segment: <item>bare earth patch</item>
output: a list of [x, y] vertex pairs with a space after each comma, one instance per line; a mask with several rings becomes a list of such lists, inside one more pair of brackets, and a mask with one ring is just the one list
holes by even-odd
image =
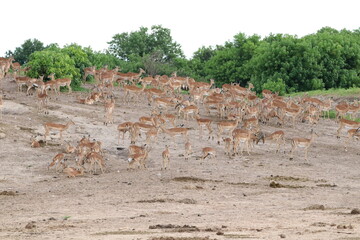
[[[322, 119], [316, 126], [300, 122], [293, 127], [287, 123], [281, 129], [274, 123], [262, 125], [262, 130], [267, 133], [280, 129], [285, 132], [286, 144], [277, 155], [275, 144], [261, 143], [246, 153], [229, 158], [225, 153], [225, 145], [205, 136], [201, 140], [195, 120], [177, 119], [177, 124], [190, 128], [189, 136], [193, 152], [186, 161], [184, 155], [184, 143], [182, 138], [175, 137], [175, 142], [167, 135], [160, 133], [157, 143], [152, 145], [146, 169], [127, 170], [127, 147], [131, 144], [128, 135], [118, 144], [117, 125], [127, 121], [137, 121], [142, 116], [150, 116], [151, 110], [144, 97], [139, 103], [128, 105], [123, 103], [123, 91], [115, 88], [114, 124], [104, 125], [104, 104], [85, 105], [77, 103], [76, 97], [80, 93], [61, 93], [60, 97], [52, 96], [48, 115], [37, 112], [36, 97], [16, 92], [16, 84], [7, 82], [3, 85], [7, 96], [4, 100], [3, 113], [0, 123], [0, 132], [6, 134], [0, 141], [0, 239], [106, 239], [197, 240], [230, 239], [333, 239], [360, 240], [360, 220], [359, 216], [360, 198], [360, 142], [354, 141], [348, 147], [348, 151], [344, 152], [345, 129], [340, 139], [336, 138], [337, 125], [334, 120]], [[55, 155], [64, 151], [67, 142], [75, 147], [82, 137], [90, 135], [91, 139], [102, 140], [106, 166], [105, 173], [91, 174], [87, 172], [82, 176], [69, 178], [63, 172], [47, 167]], [[76, 123], [62, 134], [65, 141], [61, 141], [58, 132], [51, 133], [46, 144], [38, 148], [30, 148], [30, 137], [43, 139], [45, 122], [67, 123], [68, 118]], [[309, 162], [304, 161], [304, 153], [299, 149], [295, 151], [294, 160], [289, 160], [290, 139], [294, 137], [308, 137], [312, 128], [319, 135], [309, 150]], [[216, 159], [206, 158], [203, 163], [199, 157], [204, 146], [217, 149]], [[170, 168], [162, 171], [162, 153], [167, 144], [170, 148]], [[69, 166], [75, 166], [75, 154], [65, 154]], [[145, 137], [143, 133], [137, 144], [142, 146], [145, 142]], [[207, 117], [202, 107], [199, 115]], [[210, 117], [216, 122], [218, 118], [214, 114]]]

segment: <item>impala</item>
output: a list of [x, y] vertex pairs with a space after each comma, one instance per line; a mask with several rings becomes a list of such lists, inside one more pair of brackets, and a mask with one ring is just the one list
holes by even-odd
[[194, 118], [198, 117], [199, 113], [199, 108], [197, 106], [191, 105], [190, 106], [184, 107], [180, 107], [178, 111], [178, 114], [179, 118], [182, 112], [184, 116], [185, 121], [186, 120], [189, 120], [189, 116], [192, 115], [193, 117], [191, 118], [196, 119]]
[[203, 128], [207, 128], [209, 132], [209, 138], [213, 131], [211, 127], [212, 120], [203, 118], [196, 118], [196, 121], [199, 127], [199, 131], [200, 139], [202, 139], [203, 132]]
[[144, 153], [138, 153], [131, 155], [129, 155], [128, 160], [128, 164], [129, 164], [127, 169], [133, 168], [136, 162], [137, 163], [139, 168], [144, 167], [142, 168], [146, 168], [146, 162], [148, 155], [149, 151], [146, 149], [145, 148]]
[[265, 137], [265, 140], [269, 140], [274, 141], [277, 145], [276, 153], [279, 152], [281, 145], [284, 145], [285, 143], [285, 136], [284, 138], [285, 133], [283, 131], [279, 130], [280, 131], [276, 131], [271, 134], [270, 135]]
[[52, 160], [52, 162], [48, 165], [48, 169], [53, 166], [56, 165], [56, 170], [57, 172], [60, 165], [64, 168], [66, 167], [64, 160], [65, 155], [62, 153], [60, 153], [56, 155], [55, 156]]
[[54, 123], [48, 122], [44, 124], [45, 132], [45, 140], [46, 142], [46, 138], [49, 134], [51, 129], [52, 130], [56, 130], [60, 132], [60, 140], [62, 140], [62, 132], [68, 129], [69, 127], [70, 126], [75, 124], [72, 120], [68, 121], [66, 125]]
[[67, 174], [69, 178], [72, 177], [74, 177], [84, 175], [84, 168], [82, 167], [80, 167], [80, 170], [78, 170], [73, 167], [67, 167], [62, 171]]
[[[38, 89], [37, 91], [38, 107], [38, 111], [39, 111], [47, 107], [48, 99], [48, 95], [46, 91], [47, 90], [41, 91], [41, 89]], [[49, 113], [46, 110], [45, 109], [45, 114]]]
[[223, 138], [223, 140], [225, 144], [225, 155], [226, 155], [230, 156], [231, 154], [231, 149], [232, 139], [230, 138]]
[[345, 147], [345, 151], [347, 151], [347, 146], [350, 141], [355, 138], [355, 139], [359, 140], [360, 136], [360, 127], [356, 128], [358, 129], [352, 129], [348, 130], [348, 138], [345, 142], [344, 147]]
[[144, 70], [140, 68], [139, 73], [135, 73], [131, 72], [125, 73], [117, 72], [115, 77], [117, 82], [121, 83], [122, 82], [129, 81], [133, 83], [134, 83], [134, 81], [139, 79], [142, 74], [146, 72]]
[[124, 137], [126, 132], [130, 132], [131, 127], [133, 126], [133, 122], [125, 122], [120, 124], [119, 124], [117, 128], [118, 132], [119, 130], [118, 140], [118, 144], [120, 144], [120, 136], [122, 133], [122, 139], [124, 143]]
[[162, 165], [162, 170], [164, 169], [165, 171], [168, 167], [170, 162], [170, 153], [169, 148], [166, 144], [165, 149], [162, 153], [163, 164]]
[[185, 141], [189, 140], [188, 139], [188, 134], [189, 128], [174, 128], [166, 129], [161, 126], [160, 125], [160, 129], [164, 132], [168, 134], [168, 135], [172, 137], [174, 143], [175, 141], [175, 136], [183, 136]]
[[[145, 133], [146, 137], [146, 142], [149, 146], [150, 144], [151, 143], [156, 143], [158, 138], [158, 136], [159, 128], [155, 127], [154, 127]], [[153, 139], [153, 141], [150, 140]]]
[[206, 147], [202, 149], [202, 155], [201, 160], [204, 161], [206, 157], [211, 156], [212, 159], [215, 159], [216, 157], [216, 149], [210, 147]]
[[97, 152], [90, 152], [86, 157], [89, 162], [90, 162], [90, 166], [89, 170], [90, 174], [93, 170], [93, 167], [95, 163], [95, 168], [94, 173], [96, 173], [96, 164], [99, 165], [100, 168], [102, 173], [104, 173], [105, 163], [105, 161], [103, 157]]
[[142, 93], [146, 87], [145, 83], [144, 85], [143, 83], [142, 88], [139, 88], [133, 85], [127, 85], [123, 87], [123, 88], [125, 92], [124, 101], [128, 103], [129, 103], [129, 98], [131, 94], [136, 97], [136, 102], [138, 102], [140, 93]]
[[238, 126], [239, 120], [240, 119], [235, 119], [237, 120], [229, 121], [221, 121], [217, 123], [218, 129], [218, 144], [220, 144], [220, 142], [221, 134], [225, 131], [232, 132]]
[[311, 131], [311, 137], [309, 138], [294, 138], [291, 140], [291, 144], [292, 148], [290, 154], [290, 160], [294, 159], [293, 158], [293, 154], [296, 148], [304, 148], [305, 154], [305, 160], [308, 161], [308, 150], [317, 135], [312, 129]]
[[241, 143], [241, 147], [240, 152], [242, 156], [243, 154], [244, 146], [246, 146], [246, 149], [249, 156], [250, 154], [250, 146], [252, 138], [252, 134], [254, 134], [250, 131], [245, 129], [234, 129], [236, 130], [232, 131], [233, 141], [233, 151], [234, 155], [237, 154], [238, 154], [238, 147]]
[[104, 124], [106, 125], [110, 123], [110, 124], [113, 123], [113, 112], [115, 105], [115, 99], [113, 98], [111, 98], [110, 101], [106, 101], [104, 105], [105, 111], [105, 119]]
[[337, 138], [340, 138], [340, 133], [343, 128], [348, 128], [348, 129], [352, 128], [356, 128], [360, 127], [360, 122], [358, 122], [350, 120], [344, 119], [340, 119], [339, 122], [339, 127], [337, 131]]
[[93, 67], [84, 68], [83, 71], [84, 71], [83, 80], [84, 81], [86, 80], [87, 76], [91, 75], [95, 76], [96, 70], [96, 66], [91, 66]]
[[344, 117], [347, 113], [349, 109], [349, 105], [346, 103], [341, 103], [335, 106], [337, 107], [335, 107], [336, 113], [336, 120], [338, 121], [339, 119]]
[[188, 160], [189, 156], [192, 152], [192, 146], [190, 142], [188, 140], [185, 144], [185, 152], [184, 157], [185, 155], [185, 160]]

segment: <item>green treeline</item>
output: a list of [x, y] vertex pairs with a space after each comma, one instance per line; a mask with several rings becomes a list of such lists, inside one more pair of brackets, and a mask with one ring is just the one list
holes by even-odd
[[97, 52], [88, 47], [84, 48], [76, 44], [65, 45], [62, 49], [56, 43], [45, 47], [39, 40], [28, 40], [20, 47], [16, 48], [14, 52], [8, 51], [6, 56], [13, 55], [16, 61], [31, 67], [30, 74], [33, 78], [43, 74], [48, 75], [53, 72], [57, 73], [57, 77], [72, 77], [75, 84], [79, 85], [83, 69], [90, 66], [101, 67], [106, 64], [111, 68], [119, 66], [122, 72], [137, 72], [139, 68], [143, 68], [148, 75], [169, 75], [176, 70], [178, 76], [188, 76], [200, 81], [215, 79], [217, 86], [227, 83], [236, 82], [245, 87], [250, 81], [258, 92], [265, 88], [282, 94], [303, 91], [337, 88], [343, 88], [360, 87], [360, 29], [352, 31], [344, 29], [339, 31], [329, 27], [322, 28], [317, 32], [300, 38], [296, 36], [280, 34], [272, 35], [262, 38], [257, 35], [247, 36], [242, 33], [235, 35], [232, 41], [219, 45], [199, 48], [193, 55], [191, 59], [186, 59], [181, 49], [181, 45], [173, 41], [170, 30], [159, 26], [152, 26], [151, 29], [143, 27], [134, 32], [117, 34], [108, 42], [110, 48], [105, 52]]

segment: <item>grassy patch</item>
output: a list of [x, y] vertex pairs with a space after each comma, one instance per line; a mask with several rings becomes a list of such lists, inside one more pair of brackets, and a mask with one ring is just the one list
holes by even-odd
[[316, 90], [305, 92], [300, 92], [288, 94], [287, 96], [296, 97], [294, 96], [299, 96], [301, 97], [305, 95], [310, 96], [328, 96], [326, 97], [335, 96], [355, 96], [360, 94], [360, 88], [351, 88], [347, 89], [336, 89], [320, 90]]
[[[86, 88], [80, 86], [79, 86], [72, 87], [72, 90], [78, 92], [88, 92], [86, 93], [90, 92], [90, 90]], [[67, 89], [66, 92], [68, 91]]]

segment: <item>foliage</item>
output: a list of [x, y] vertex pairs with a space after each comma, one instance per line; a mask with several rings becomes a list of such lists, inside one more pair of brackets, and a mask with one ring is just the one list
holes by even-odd
[[28, 39], [19, 47], [16, 48], [14, 52], [10, 51], [10, 50], [6, 53], [7, 57], [12, 56], [14, 57], [15, 61], [19, 62], [22, 65], [28, 62], [28, 59], [31, 54], [36, 51], [40, 51], [44, 49], [45, 48], [42, 42], [36, 39]]
[[263, 84], [262, 89], [266, 89], [271, 91], [274, 92], [278, 93], [278, 95], [283, 96], [285, 94], [286, 90], [286, 85], [284, 81], [280, 78], [278, 78], [278, 79], [274, 81], [269, 79], [266, 83]]
[[75, 67], [75, 62], [70, 56], [65, 53], [61, 51], [51, 50], [45, 50], [41, 51], [37, 51], [30, 55], [29, 61], [27, 65], [32, 68], [28, 71], [28, 76], [37, 78], [41, 75], [45, 75], [45, 78], [52, 73], [55, 73], [55, 78], [68, 78], [72, 79], [72, 86], [78, 86], [81, 84], [80, 77], [80, 70]]
[[162, 53], [161, 59], [162, 63], [177, 57], [183, 57], [183, 53], [179, 44], [173, 41], [169, 29], [164, 28], [160, 25], [153, 25], [149, 34], [149, 29], [145, 27], [140, 27], [139, 31], [128, 33], [124, 32], [124, 33], [114, 35], [112, 41], [108, 42], [109, 48], [110, 53], [125, 61], [129, 61], [132, 55], [140, 57], [153, 54], [155, 52]]
[[80, 77], [85, 67], [94, 66], [100, 68], [107, 64], [110, 70], [117, 66], [124, 72], [138, 72], [142, 67], [148, 75], [169, 75], [176, 71], [179, 76], [189, 76], [198, 81], [207, 81], [213, 78], [217, 86], [227, 83], [236, 82], [245, 87], [250, 82], [255, 86], [255, 90], [259, 93], [265, 88], [282, 94], [303, 91], [344, 88], [353, 88], [360, 87], [360, 29], [352, 31], [344, 29], [340, 31], [326, 26], [315, 33], [300, 38], [296, 36], [280, 34], [271, 34], [262, 39], [257, 35], [247, 36], [243, 33], [236, 34], [231, 41], [212, 47], [203, 46], [196, 51], [191, 59], [187, 60], [183, 55], [180, 45], [172, 39], [170, 30], [159, 25], [155, 25], [150, 28], [142, 27], [136, 32], [116, 34], [109, 43], [109, 49], [105, 52], [94, 52], [90, 47], [84, 48], [74, 43], [60, 48], [56, 43], [48, 45], [44, 50], [43, 44], [36, 39], [27, 41], [13, 53], [9, 50], [8, 54], [14, 54], [16, 60], [20, 61], [22, 55], [24, 63], [29, 61], [34, 68], [30, 71], [29, 75], [36, 77], [42, 74], [47, 75], [56, 70], [56, 77], [71, 76], [75, 84], [80, 84]]

